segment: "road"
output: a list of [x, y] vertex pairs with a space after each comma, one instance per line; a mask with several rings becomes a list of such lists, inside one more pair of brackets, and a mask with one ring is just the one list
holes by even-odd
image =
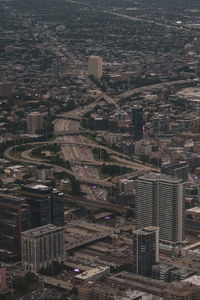
[[174, 29], [181, 32], [182, 31], [190, 32], [192, 31], [188, 28], [181, 27], [181, 29], [179, 26], [173, 25], [168, 24], [154, 21], [155, 20], [146, 19], [138, 17], [134, 17], [129, 15], [127, 15], [120, 13], [116, 13], [111, 11], [107, 11], [103, 10], [102, 12], [109, 14], [125, 19], [136, 22], [140, 22], [147, 23], [155, 25], [162, 27], [164, 27], [168, 29]]
[[60, 288], [67, 290], [71, 290], [73, 286], [73, 285], [69, 283], [55, 278], [56, 277], [52, 277], [41, 275], [39, 275], [40, 280], [47, 284], [55, 287]]
[[195, 79], [186, 79], [188, 80], [183, 80], [175, 81], [165, 82], [157, 84], [150, 85], [137, 88], [124, 92], [118, 95], [116, 101], [118, 101], [121, 99], [129, 97], [134, 95], [135, 94], [136, 94], [148, 91], [156, 90], [160, 90], [166, 87], [176, 86], [180, 85], [184, 85], [194, 83], [198, 81]]
[[[23, 163], [28, 164], [33, 164], [42, 166], [41, 165], [41, 164], [48, 167], [51, 167], [59, 169], [69, 174], [74, 176], [74, 173], [71, 171], [63, 167], [48, 163], [42, 160], [29, 158], [28, 157], [29, 150], [26, 150], [25, 153], [23, 151], [22, 156], [25, 156], [25, 158], [17, 158], [13, 156], [10, 154], [14, 148], [15, 147], [11, 147], [7, 149], [6, 149], [4, 153], [4, 156], [8, 159], [12, 161], [12, 160]], [[99, 179], [99, 180], [96, 181], [93, 179], [85, 177], [86, 178], [77, 177], [76, 175], [76, 179], [85, 184], [95, 185], [94, 184], [104, 187], [111, 187], [113, 183], [109, 183]]]
[[125, 213], [131, 208], [116, 204], [115, 204], [108, 202], [103, 202], [101, 199], [99, 200], [96, 199], [96, 200], [87, 199], [83, 197], [81, 198], [68, 195], [67, 194], [66, 200], [71, 200], [79, 203], [86, 207], [93, 207], [96, 209], [105, 209], [109, 211], [115, 211], [121, 213]]

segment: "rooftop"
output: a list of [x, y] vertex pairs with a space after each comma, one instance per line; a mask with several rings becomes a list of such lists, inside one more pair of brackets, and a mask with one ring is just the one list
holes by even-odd
[[88, 271], [86, 271], [82, 273], [75, 276], [75, 278], [85, 280], [90, 278], [91, 277], [96, 276], [94, 275], [100, 274], [105, 271], [109, 270], [109, 267], [99, 267], [91, 269]]
[[168, 176], [163, 174], [157, 173], [150, 173], [148, 174], [147, 174], [143, 176], [139, 177], [138, 181], [139, 180], [143, 180], [158, 181], [163, 181], [171, 183], [181, 183], [182, 181], [182, 180], [172, 176]]
[[191, 208], [186, 211], [188, 213], [195, 213], [200, 214], [200, 207], [198, 206]]
[[59, 231], [64, 230], [63, 227], [58, 227], [52, 224], [49, 224], [39, 227], [28, 230], [22, 233], [24, 235], [28, 237], [35, 237], [33, 238], [40, 237], [42, 235], [44, 235], [54, 231]]

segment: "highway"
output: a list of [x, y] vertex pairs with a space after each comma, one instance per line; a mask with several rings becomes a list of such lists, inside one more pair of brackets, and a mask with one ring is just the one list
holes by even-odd
[[102, 232], [94, 233], [96, 234], [91, 237], [85, 238], [83, 236], [82, 240], [81, 238], [77, 241], [71, 244], [65, 244], [65, 250], [68, 251], [74, 249], [76, 249], [82, 246], [84, 246], [91, 243], [101, 240], [107, 237], [109, 237], [113, 234], [113, 230], [112, 232], [111, 230], [106, 232]]
[[[74, 173], [71, 171], [63, 167], [48, 163], [42, 160], [36, 159], [34, 158], [33, 160], [32, 158], [28, 156], [29, 150], [22, 152], [22, 157], [24, 158], [17, 158], [11, 155], [10, 153], [14, 148], [15, 147], [11, 147], [7, 149], [6, 149], [4, 153], [4, 156], [8, 159], [12, 161], [12, 160], [23, 163], [28, 164], [43, 165], [49, 167], [57, 168], [69, 174], [74, 176]], [[111, 187], [113, 183], [109, 183], [99, 179], [100, 180], [95, 180], [90, 178], [84, 177], [86, 178], [77, 177], [76, 175], [76, 179], [80, 181], [81, 183], [93, 185], [95, 184], [104, 187]]]
[[157, 84], [150, 85], [137, 88], [124, 92], [118, 95], [116, 101], [118, 101], [121, 99], [129, 97], [139, 93], [155, 90], [160, 90], [166, 87], [177, 86], [181, 85], [185, 85], [197, 82], [197, 80], [195, 79], [186, 79], [188, 80], [183, 80], [175, 81], [165, 82]]
[[92, 207], [96, 209], [105, 209], [109, 211], [115, 211], [121, 213], [125, 213], [131, 208], [127, 207], [117, 204], [115, 204], [108, 202], [100, 200], [95, 200], [87, 199], [83, 197], [81, 198], [68, 195], [64, 198], [66, 198], [66, 200], [71, 200], [79, 203], [86, 207]]
[[67, 290], [71, 290], [73, 286], [73, 285], [69, 283], [55, 278], [56, 277], [52, 277], [41, 275], [39, 275], [40, 280], [44, 282], [44, 283], [55, 287], [60, 288]]
[[164, 27], [168, 29], [174, 29], [180, 31], [190, 32], [192, 31], [188, 28], [182, 27], [180, 28], [179, 26], [173, 25], [168, 24], [154, 21], [155, 20], [146, 19], [138, 17], [134, 17], [129, 15], [127, 15], [120, 13], [116, 13], [111, 11], [107, 11], [103, 10], [102, 12], [109, 14], [125, 19], [136, 22], [143, 22], [155, 25], [162, 27]]

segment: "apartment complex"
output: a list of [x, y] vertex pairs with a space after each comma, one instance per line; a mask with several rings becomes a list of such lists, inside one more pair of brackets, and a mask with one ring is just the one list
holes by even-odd
[[58, 190], [48, 186], [42, 184], [38, 184], [32, 183], [34, 184], [25, 185], [21, 188], [23, 189], [19, 192], [26, 197], [27, 201], [31, 208], [31, 218], [32, 228], [42, 226], [48, 224], [53, 224], [57, 226], [64, 226], [64, 205], [63, 194]]
[[42, 114], [40, 112], [34, 111], [27, 115], [27, 128], [28, 132], [33, 134], [43, 129], [44, 129], [44, 118]]
[[38, 272], [42, 268], [46, 268], [51, 265], [55, 261], [60, 262], [60, 263], [64, 261], [64, 227], [60, 227], [50, 224], [44, 226], [33, 229], [23, 232], [21, 236], [22, 254], [22, 265], [24, 270], [28, 270], [34, 272]]
[[155, 173], [151, 173], [141, 177], [136, 181], [136, 228], [138, 229], [143, 228], [147, 226], [156, 226], [160, 227], [160, 240], [165, 243], [175, 245], [179, 245], [184, 239], [184, 194], [182, 180], [177, 178]]
[[89, 73], [95, 77], [95, 78], [99, 79], [101, 78], [103, 73], [102, 68], [102, 58], [99, 56], [90, 56], [89, 59], [88, 67]]
[[29, 205], [25, 204], [25, 202], [22, 198], [13, 196], [6, 194], [0, 194], [0, 244], [1, 254], [7, 256], [20, 255], [21, 251], [21, 243], [20, 245], [21, 232], [27, 230], [31, 228], [30, 207]]
[[133, 232], [133, 273], [137, 275], [145, 276], [150, 277], [152, 272], [152, 266], [159, 262], [159, 228], [157, 227], [150, 226], [142, 229], [139, 229]]

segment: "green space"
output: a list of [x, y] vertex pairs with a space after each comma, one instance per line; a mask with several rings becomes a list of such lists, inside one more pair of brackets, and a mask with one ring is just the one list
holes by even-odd
[[[31, 154], [32, 156], [33, 157], [41, 159], [45, 159], [46, 162], [57, 165], [66, 169], [71, 170], [70, 162], [59, 156], [61, 150], [59, 145], [55, 143], [56, 144], [52, 144], [40, 146], [32, 150]], [[48, 156], [44, 153], [49, 151], [50, 153], [50, 155]]]

